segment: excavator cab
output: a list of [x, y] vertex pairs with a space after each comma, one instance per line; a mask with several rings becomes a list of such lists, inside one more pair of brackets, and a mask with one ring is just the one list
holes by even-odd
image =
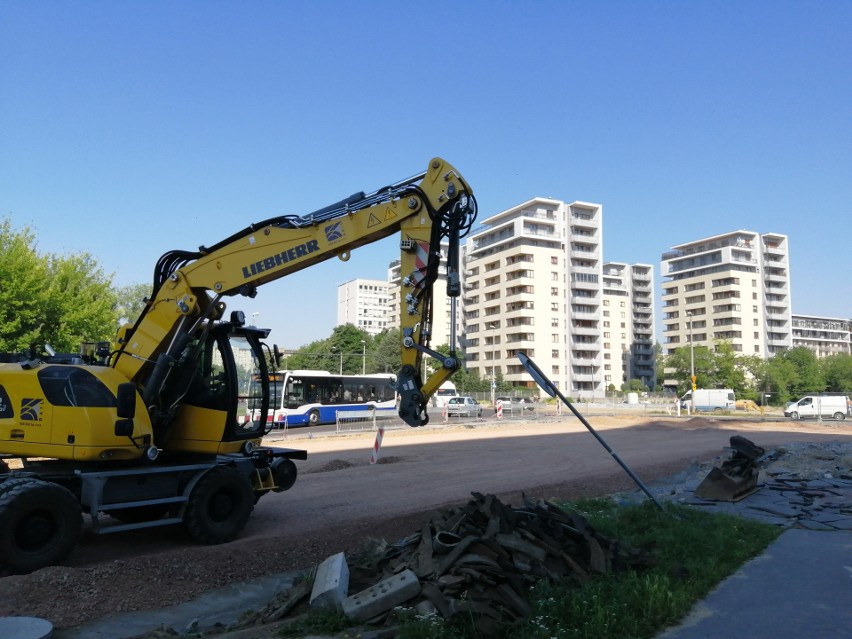
[[223, 454], [239, 451], [246, 440], [260, 440], [272, 424], [268, 418], [271, 388], [269, 369], [270, 352], [263, 341], [270, 331], [223, 321], [214, 325], [187, 346], [188, 355], [177, 364], [168, 381], [162, 397], [165, 406], [174, 406], [174, 416], [159, 434], [155, 425], [155, 442], [159, 436], [168, 449], [186, 452]]

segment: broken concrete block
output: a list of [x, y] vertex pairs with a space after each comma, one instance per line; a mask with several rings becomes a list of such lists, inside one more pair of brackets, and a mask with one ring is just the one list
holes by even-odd
[[309, 603], [311, 607], [333, 607], [340, 608], [348, 593], [349, 581], [349, 572], [344, 553], [340, 552], [325, 559], [319, 566], [317, 570]]
[[388, 611], [418, 595], [421, 589], [420, 583], [415, 573], [410, 568], [383, 580], [375, 585], [351, 596], [343, 600], [342, 607], [343, 612], [348, 618], [359, 621], [364, 621]]

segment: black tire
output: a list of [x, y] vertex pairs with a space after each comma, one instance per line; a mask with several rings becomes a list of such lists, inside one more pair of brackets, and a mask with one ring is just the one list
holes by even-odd
[[218, 544], [233, 540], [246, 524], [254, 507], [255, 495], [248, 477], [233, 467], [225, 466], [217, 466], [206, 473], [198, 482], [190, 495], [184, 517], [184, 526], [192, 538], [204, 544]]
[[789, 416], [793, 419], [799, 419], [799, 413], [797, 412], [791, 412]]
[[82, 527], [82, 514], [79, 502], [71, 492], [62, 486], [33, 478], [10, 479], [0, 485], [0, 564], [15, 573], [28, 573], [41, 568], [59, 563], [66, 559], [78, 541]]
[[845, 414], [841, 412], [837, 411], [839, 412], [834, 413], [833, 418], [838, 421], [840, 421], [845, 419]]
[[315, 426], [319, 425], [320, 419], [320, 412], [316, 409], [310, 410], [307, 417], [309, 426]]

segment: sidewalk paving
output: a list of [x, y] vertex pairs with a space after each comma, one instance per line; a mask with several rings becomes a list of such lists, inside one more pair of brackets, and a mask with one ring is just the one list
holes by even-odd
[[749, 562], [722, 583], [704, 600], [698, 603], [680, 625], [664, 632], [657, 639], [704, 639], [738, 636], [754, 639], [840, 639], [852, 637], [852, 533], [788, 529], [760, 556]]

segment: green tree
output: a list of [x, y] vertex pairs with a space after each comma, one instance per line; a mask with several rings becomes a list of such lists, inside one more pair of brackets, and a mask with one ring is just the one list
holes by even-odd
[[833, 392], [844, 392], [848, 394], [852, 394], [852, 355], [846, 354], [837, 354], [826, 357], [819, 361], [823, 377], [826, 383], [826, 390]]
[[698, 388], [717, 388], [717, 368], [713, 352], [707, 346], [694, 346], [692, 352], [688, 346], [676, 348], [671, 354], [663, 358], [661, 370], [674, 369], [674, 375], [667, 374], [666, 377], [678, 379], [678, 395], [691, 388], [690, 374], [693, 359], [696, 378], [696, 384]]
[[324, 370], [337, 373], [342, 369], [343, 374], [360, 374], [365, 361], [370, 361], [370, 357], [364, 358], [365, 353], [372, 353], [373, 341], [369, 334], [351, 324], [345, 324], [334, 328], [331, 336], [325, 339], [315, 341], [299, 349], [288, 357], [287, 367], [291, 369], [301, 369]]
[[789, 401], [793, 398], [791, 389], [798, 379], [798, 374], [793, 363], [779, 355], [765, 361], [763, 370], [759, 376], [757, 382], [761, 392], [770, 396], [766, 403], [777, 405], [782, 405]]
[[790, 363], [795, 371], [795, 375], [791, 382], [789, 390], [793, 396], [798, 396], [825, 390], [826, 385], [816, 353], [805, 347], [795, 347], [776, 355], [773, 359], [780, 359]]
[[396, 327], [382, 331], [372, 339], [372, 344], [368, 344], [368, 372], [385, 373], [397, 374], [402, 365], [401, 354], [401, 332]]
[[35, 249], [36, 245], [33, 232], [27, 227], [17, 231], [13, 229], [9, 220], [5, 218], [0, 221], [0, 306], [0, 352], [16, 353], [25, 351], [41, 342], [43, 325], [42, 312], [44, 304], [48, 279], [48, 269], [47, 260], [39, 256]]
[[108, 341], [114, 338], [117, 326], [116, 317], [117, 296], [112, 286], [111, 278], [107, 277], [94, 259], [88, 253], [64, 257], [51, 256], [48, 266], [48, 282], [42, 314], [43, 321], [41, 338], [59, 351], [78, 352], [82, 341]]
[[714, 357], [714, 368], [713, 375], [715, 387], [720, 388], [730, 388], [739, 396], [743, 394], [746, 389], [750, 389], [750, 384], [747, 379], [743, 356], [738, 355], [729, 341], [720, 341], [715, 344]]
[[117, 320], [119, 325], [135, 322], [143, 310], [145, 303], [145, 299], [151, 295], [152, 287], [150, 284], [135, 283], [121, 287], [117, 290], [116, 295], [117, 301], [116, 310]]
[[111, 277], [106, 276], [95, 260], [89, 254], [73, 254], [69, 256], [41, 255], [37, 253], [33, 232], [28, 226], [18, 231], [13, 229], [9, 220], [4, 218], [0, 223], [0, 281], [4, 282], [0, 290], [0, 351], [21, 353], [33, 349], [40, 354], [44, 344], [49, 344], [58, 351], [78, 352], [82, 342], [114, 339], [117, 324], [115, 315], [116, 297], [112, 288]]
[[[623, 383], [621, 389], [622, 391], [643, 392], [648, 390], [647, 386], [646, 386], [642, 380], [637, 378], [634, 378], [629, 380], [627, 383]], [[611, 383], [608, 390], [615, 391], [615, 386]]]

